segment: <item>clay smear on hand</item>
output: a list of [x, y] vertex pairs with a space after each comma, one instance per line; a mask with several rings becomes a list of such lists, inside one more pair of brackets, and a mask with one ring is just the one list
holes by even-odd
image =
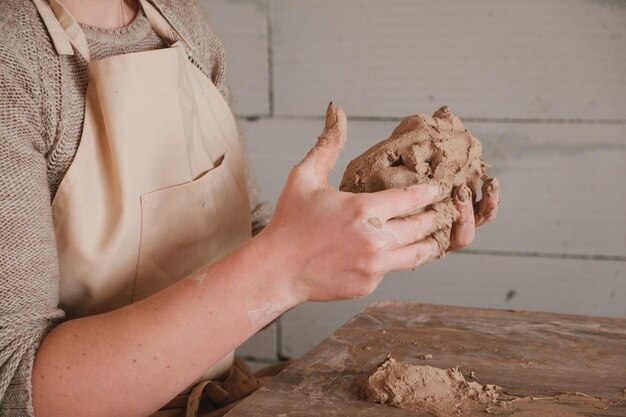
[[437, 416], [445, 416], [462, 414], [478, 405], [499, 404], [499, 388], [493, 385], [482, 385], [476, 382], [468, 382], [456, 368], [446, 370], [428, 366], [419, 366], [399, 362], [389, 356], [384, 362], [368, 375], [365, 381], [365, 395], [369, 401], [391, 405], [399, 408], [426, 411]]
[[[491, 179], [485, 174], [485, 163], [481, 160], [482, 147], [480, 143], [463, 125], [460, 119], [445, 106], [435, 112], [432, 117], [422, 114], [408, 117], [401, 121], [389, 138], [373, 146], [349, 164], [344, 174], [340, 187], [341, 191], [354, 192], [373, 192], [391, 188], [402, 188], [411, 185], [436, 181], [443, 183], [451, 191], [464, 183], [469, 187], [475, 200], [481, 180], [487, 182]], [[449, 246], [452, 223], [459, 217], [451, 197], [432, 206], [438, 213], [440, 229], [433, 235], [440, 247], [441, 256]]]

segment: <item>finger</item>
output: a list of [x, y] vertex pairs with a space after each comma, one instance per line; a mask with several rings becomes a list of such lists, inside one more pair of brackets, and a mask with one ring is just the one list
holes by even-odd
[[434, 238], [429, 237], [420, 241], [388, 252], [385, 261], [385, 272], [415, 269], [429, 262], [437, 257], [439, 253], [439, 245]]
[[438, 230], [431, 236], [438, 244], [438, 251], [437, 258], [442, 258], [446, 255], [446, 251], [450, 246], [451, 232], [452, 226], [447, 226], [449, 227], [444, 227]]
[[389, 248], [394, 249], [411, 244], [424, 239], [429, 236], [437, 230], [437, 223], [436, 219], [437, 213], [433, 210], [429, 210], [421, 213], [396, 219], [391, 219], [384, 224], [382, 229], [393, 236], [393, 243]]
[[373, 213], [375, 213], [385, 221], [394, 218], [415, 214], [421, 211], [426, 207], [443, 199], [450, 194], [450, 189], [442, 183], [426, 183], [403, 188], [392, 188], [372, 193], [367, 193], [359, 194], [359, 198], [365, 199], [366, 203]]
[[329, 173], [335, 164], [344, 147], [347, 137], [347, 121], [346, 116], [342, 109], [336, 106], [331, 102], [328, 107], [326, 113], [325, 127], [314, 146], [297, 166], [308, 174], [313, 175], [320, 180], [326, 181]]
[[475, 211], [475, 222], [476, 226], [479, 226], [489, 222], [496, 218], [501, 200], [499, 191], [500, 187], [499, 180], [496, 178], [490, 178], [483, 182], [482, 191], [482, 199], [476, 204]]
[[470, 188], [464, 184], [456, 188], [453, 197], [454, 204], [459, 213], [457, 221], [453, 223], [452, 228], [449, 250], [454, 250], [462, 248], [470, 244], [475, 239], [475, 221], [472, 200], [472, 194]]

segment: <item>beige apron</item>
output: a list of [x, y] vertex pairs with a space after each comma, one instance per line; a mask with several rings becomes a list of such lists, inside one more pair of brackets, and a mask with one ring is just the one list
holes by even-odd
[[[235, 119], [223, 97], [211, 81], [189, 61], [181, 44], [176, 41], [170, 25], [155, 3], [139, 0], [153, 28], [170, 46], [163, 49], [115, 56], [91, 62], [86, 40], [80, 26], [57, 0], [34, 0], [59, 55], [74, 55], [74, 47], [88, 62], [88, 83], [83, 133], [77, 153], [54, 198], [52, 209], [60, 260], [60, 301], [70, 318], [106, 312], [145, 298], [171, 285], [204, 265], [212, 263], [233, 251], [251, 236], [250, 213], [241, 152]], [[232, 352], [206, 374], [204, 378], [215, 378], [229, 370], [233, 356]]]

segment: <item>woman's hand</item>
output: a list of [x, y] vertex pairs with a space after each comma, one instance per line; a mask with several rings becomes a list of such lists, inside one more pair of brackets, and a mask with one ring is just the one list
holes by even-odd
[[[377, 287], [386, 272], [413, 269], [435, 258], [440, 252], [437, 242], [429, 236], [437, 230], [436, 212], [424, 209], [450, 195], [451, 190], [438, 183], [417, 185], [403, 189], [390, 189], [374, 193], [353, 194], [339, 191], [328, 184], [327, 177], [343, 148], [347, 137], [347, 123], [345, 113], [331, 103], [327, 111], [325, 128], [317, 143], [300, 163], [292, 169], [278, 202], [273, 219], [267, 227], [256, 239], [257, 250], [268, 271], [281, 271], [295, 302], [346, 299], [364, 296], [370, 293]], [[473, 240], [475, 223], [489, 221], [495, 213], [494, 199], [484, 199], [478, 206], [479, 217], [475, 220], [471, 194], [462, 202], [458, 195], [467, 191], [455, 190], [455, 203], [462, 215], [453, 228], [452, 242], [455, 249], [464, 246]]]
[[460, 249], [467, 246], [474, 241], [475, 233], [475, 227], [488, 223], [496, 218], [500, 202], [499, 186], [499, 182], [497, 178], [485, 178], [481, 189], [482, 193], [482, 200], [475, 202], [470, 188], [464, 185], [456, 188], [453, 193], [453, 201], [459, 213], [459, 217], [453, 225], [451, 235], [449, 251]]

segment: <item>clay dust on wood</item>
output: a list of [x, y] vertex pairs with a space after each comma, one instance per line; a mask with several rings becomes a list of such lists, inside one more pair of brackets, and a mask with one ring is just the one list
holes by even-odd
[[390, 356], [372, 372], [368, 375], [364, 384], [366, 397], [369, 401], [386, 404], [405, 409], [427, 411], [436, 416], [448, 416], [464, 414], [478, 405], [499, 405], [499, 388], [494, 385], [482, 385], [476, 382], [468, 382], [457, 368], [451, 369], [441, 369], [429, 366], [420, 366], [399, 362]]
[[[590, 396], [583, 393], [566, 393], [541, 397], [516, 397], [506, 394], [501, 387], [491, 384], [483, 385], [474, 381], [467, 381], [458, 368], [444, 369], [428, 366], [421, 366], [400, 362], [389, 356], [385, 360], [368, 374], [363, 381], [364, 394], [367, 400], [400, 408], [428, 413], [436, 417], [482, 415], [500, 415], [510, 417], [576, 417], [594, 414], [600, 410], [609, 410], [614, 404], [605, 399]], [[620, 415], [609, 413], [608, 415]]]

